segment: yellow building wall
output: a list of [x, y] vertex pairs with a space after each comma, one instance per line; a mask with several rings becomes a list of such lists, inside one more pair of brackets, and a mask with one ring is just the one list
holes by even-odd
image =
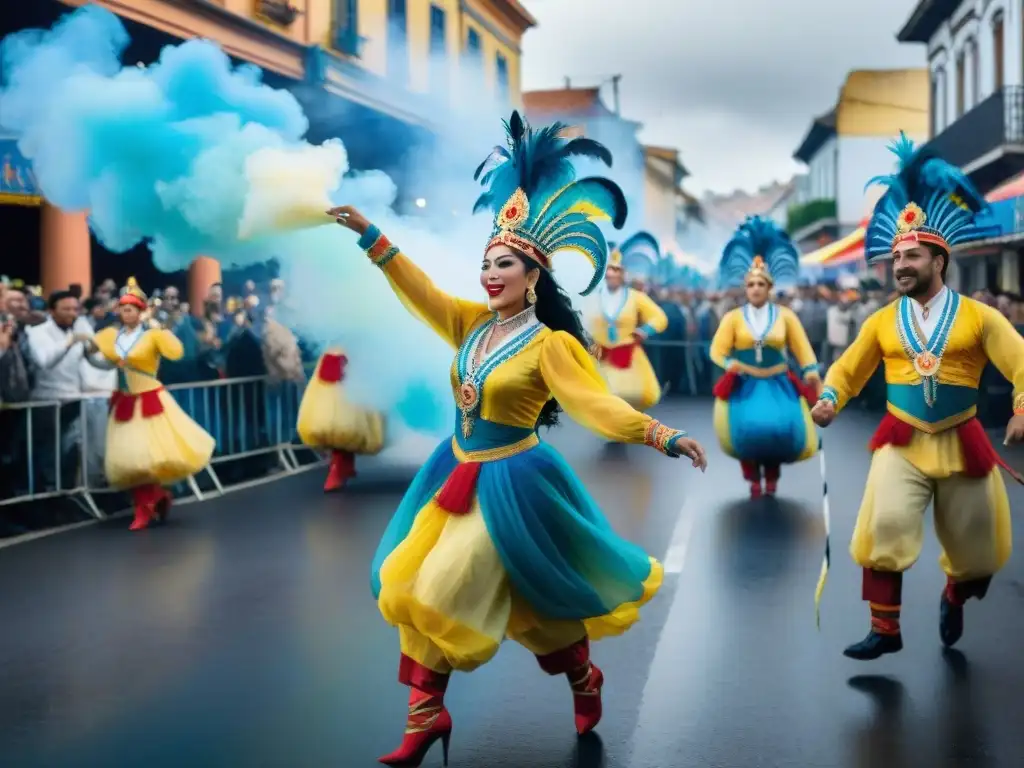
[[842, 136], [896, 136], [902, 130], [910, 136], [927, 136], [929, 132], [929, 111], [930, 89], [928, 68], [899, 70], [864, 70], [851, 72], [841, 88], [836, 117], [836, 132]]
[[[429, 91], [431, 80], [429, 61], [431, 5], [435, 5], [445, 11], [448, 82], [450, 93], [457, 95], [462, 92], [459, 85], [468, 74], [463, 63], [469, 31], [474, 29], [481, 38], [482, 64], [485, 83], [490, 92], [497, 93], [497, 54], [503, 55], [507, 61], [510, 99], [515, 106], [521, 106], [521, 57], [516, 48], [521, 44], [522, 34], [489, 5], [489, 0], [467, 0], [467, 6], [487, 23], [482, 24], [462, 10], [460, 0], [407, 0], [407, 36], [409, 72], [407, 81], [411, 90], [424, 93]], [[257, 14], [258, 0], [213, 0], [231, 12], [258, 22], [287, 38], [304, 45], [320, 45], [333, 50], [338, 0], [289, 0], [301, 12], [289, 28], [268, 21]], [[388, 71], [387, 9], [389, 0], [358, 0], [358, 33], [364, 39], [360, 56], [349, 59], [352, 63], [378, 76], [386, 76]]]

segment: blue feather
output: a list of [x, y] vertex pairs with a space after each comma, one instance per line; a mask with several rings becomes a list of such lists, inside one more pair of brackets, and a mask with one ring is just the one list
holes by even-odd
[[[508, 149], [496, 149], [480, 164], [474, 177], [486, 188], [474, 204], [474, 213], [488, 208], [497, 216], [516, 192], [520, 189], [528, 201], [528, 217], [516, 226], [517, 233], [536, 245], [548, 258], [557, 250], [571, 248], [585, 253], [593, 262], [595, 277], [587, 293], [601, 281], [607, 261], [607, 243], [593, 219], [607, 217], [615, 228], [621, 228], [627, 216], [626, 201], [621, 189], [609, 179], [594, 177], [576, 180], [572, 157], [591, 157], [611, 165], [611, 153], [597, 141], [585, 138], [565, 139], [566, 125], [558, 123], [534, 130], [514, 111], [509, 120], [504, 122], [508, 140]], [[500, 231], [502, 224], [495, 219], [494, 235]]]
[[742, 284], [756, 255], [762, 257], [775, 283], [788, 282], [797, 279], [799, 272], [799, 251], [788, 236], [774, 221], [758, 216], [750, 216], [742, 223], [724, 249], [719, 268], [722, 279], [731, 284]]
[[922, 230], [938, 233], [951, 247], [961, 242], [983, 236], [992, 231], [992, 227], [980, 227], [975, 224], [976, 215], [988, 209], [988, 204], [967, 175], [941, 158], [929, 147], [916, 148], [913, 142], [902, 132], [889, 148], [897, 158], [898, 168], [895, 174], [872, 177], [867, 186], [882, 185], [888, 188], [876, 204], [866, 231], [865, 248], [870, 260], [892, 256], [892, 242], [898, 233], [900, 217], [909, 203], [914, 202], [924, 211], [925, 219]]

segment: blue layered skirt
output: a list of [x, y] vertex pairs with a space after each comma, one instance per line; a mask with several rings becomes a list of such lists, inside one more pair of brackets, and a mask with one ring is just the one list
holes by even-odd
[[[386, 529], [372, 564], [372, 590], [385, 619], [400, 629], [403, 652], [427, 667], [440, 671], [473, 669], [491, 658], [504, 638], [514, 638], [539, 655], [561, 650], [586, 636], [594, 640], [623, 633], [639, 619], [639, 607], [654, 595], [663, 581], [662, 566], [637, 546], [619, 538], [565, 460], [551, 447], [538, 441], [535, 431], [477, 420], [472, 439], [457, 438], [441, 443], [418, 473]], [[452, 484], [460, 485], [462, 500], [452, 504]]]
[[761, 378], [745, 375], [736, 376], [728, 398], [716, 398], [714, 409], [714, 425], [722, 450], [728, 455], [736, 459], [770, 465], [799, 462], [816, 454], [818, 444], [815, 427], [806, 400], [802, 397], [788, 374], [784, 373], [773, 377]]

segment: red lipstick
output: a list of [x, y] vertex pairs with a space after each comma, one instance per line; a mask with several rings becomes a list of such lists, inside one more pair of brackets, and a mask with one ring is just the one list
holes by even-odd
[[491, 284], [486, 285], [486, 290], [489, 296], [495, 297], [501, 294], [504, 290], [505, 285]]

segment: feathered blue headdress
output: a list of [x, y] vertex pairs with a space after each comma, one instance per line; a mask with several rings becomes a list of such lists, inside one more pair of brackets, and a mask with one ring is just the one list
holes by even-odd
[[502, 243], [524, 254], [550, 270], [551, 254], [562, 249], [574, 250], [586, 256], [594, 268], [594, 275], [583, 295], [590, 293], [602, 280], [608, 260], [608, 246], [596, 220], [610, 220], [616, 229], [623, 227], [627, 212], [625, 197], [618, 185], [606, 178], [594, 177], [576, 180], [571, 158], [577, 156], [596, 158], [611, 166], [611, 154], [602, 144], [587, 138], [564, 139], [561, 135], [568, 127], [560, 123], [536, 130], [529, 127], [516, 111], [505, 124], [508, 137], [508, 148], [496, 147], [473, 174], [488, 189], [477, 200], [473, 213], [489, 208], [495, 215], [494, 229], [487, 247]]
[[900, 137], [891, 144], [889, 149], [898, 157], [899, 167], [895, 175], [873, 177], [866, 185], [881, 184], [889, 188], [876, 205], [865, 235], [865, 248], [869, 259], [890, 258], [897, 243], [908, 240], [938, 245], [949, 253], [957, 243], [998, 235], [999, 230], [977, 225], [975, 215], [987, 208], [986, 201], [963, 172], [943, 160], [927, 147], [915, 150], [913, 142], [901, 131]]
[[608, 267], [621, 269], [630, 272], [636, 271], [647, 272], [653, 272], [658, 266], [661, 259], [661, 254], [658, 242], [654, 236], [646, 232], [641, 231], [634, 234], [618, 246], [614, 243], [609, 243], [610, 254], [608, 263]]
[[719, 267], [721, 280], [731, 286], [739, 285], [753, 277], [760, 277], [773, 284], [796, 280], [799, 272], [799, 252], [789, 237], [774, 221], [757, 216], [750, 216], [741, 224], [725, 247]]

